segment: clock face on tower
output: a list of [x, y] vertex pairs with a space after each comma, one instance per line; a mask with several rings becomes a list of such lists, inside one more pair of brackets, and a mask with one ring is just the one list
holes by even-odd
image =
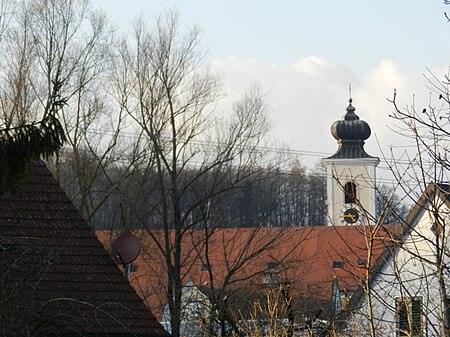
[[355, 205], [351, 204], [347, 204], [345, 208], [341, 211], [341, 222], [346, 225], [349, 224], [354, 225], [358, 225], [361, 223], [362, 217]]

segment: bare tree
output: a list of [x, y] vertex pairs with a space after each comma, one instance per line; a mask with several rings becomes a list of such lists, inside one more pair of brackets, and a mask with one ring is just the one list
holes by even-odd
[[[210, 303], [210, 321], [206, 326], [208, 333], [213, 336], [215, 329], [219, 328], [220, 335], [225, 336], [228, 330], [238, 331], [238, 321], [241, 317], [235, 316], [238, 311], [249, 320], [249, 314], [255, 301], [260, 300], [262, 292], [268, 287], [276, 287], [293, 282], [290, 278], [292, 271], [299, 266], [298, 256], [294, 253], [301, 244], [307, 239], [308, 231], [304, 231], [304, 235], [299, 237], [296, 243], [291, 238], [295, 229], [286, 227], [270, 228], [259, 227], [236, 229], [221, 229], [209, 228], [206, 224], [203, 229], [203, 233], [193, 240], [198, 259], [202, 266], [201, 279], [203, 287], [207, 292]], [[290, 249], [280, 252], [280, 247], [289, 240]]]
[[[60, 77], [64, 83], [60, 90], [66, 98], [67, 106], [61, 116], [63, 126], [69, 148], [59, 155], [55, 161], [57, 174], [65, 162], [70, 162], [76, 187], [70, 195], [77, 203], [83, 215], [90, 220], [112, 192], [129, 173], [129, 163], [121, 153], [125, 145], [133, 150], [133, 145], [125, 141], [121, 130], [124, 119], [123, 112], [114, 108], [108, 101], [114, 54], [113, 32], [104, 15], [91, 9], [87, 1], [45, 1], [31, 9], [35, 18], [32, 29], [35, 33], [36, 49], [36, 57], [46, 80], [42, 87]], [[110, 172], [118, 162], [125, 163], [120, 176], [115, 176]], [[100, 179], [106, 181], [100, 194], [99, 186], [94, 183]], [[36, 82], [35, 87], [42, 83]], [[64, 184], [71, 183], [64, 180]]]
[[255, 174], [257, 168], [265, 165], [262, 154], [258, 148], [268, 130], [268, 120], [263, 97], [258, 89], [252, 88], [243, 98], [235, 104], [232, 112], [221, 118], [215, 110], [215, 104], [219, 96], [220, 81], [216, 75], [211, 74], [203, 63], [204, 57], [199, 45], [200, 40], [199, 29], [195, 27], [182, 36], [180, 32], [177, 13], [170, 12], [158, 19], [155, 27], [150, 32], [142, 20], [136, 23], [133, 43], [122, 42], [120, 63], [116, 71], [116, 98], [119, 105], [134, 121], [136, 126], [145, 136], [147, 166], [154, 174], [154, 201], [149, 207], [162, 225], [162, 232], [157, 235], [152, 231], [147, 231], [164, 257], [167, 274], [166, 294], [170, 310], [171, 328], [174, 336], [179, 336], [182, 280], [182, 269], [184, 252], [182, 242], [189, 230], [204, 221], [201, 210], [207, 211], [208, 205], [214, 204], [214, 199], [225, 192], [239, 187], [248, 182]]
[[[448, 135], [448, 101], [447, 78], [442, 82], [430, 73], [427, 77], [437, 99], [434, 104], [418, 112], [414, 106], [399, 109], [396, 93], [391, 101], [394, 108], [392, 116], [395, 122], [394, 128], [410, 140], [412, 145], [402, 155], [392, 152], [392, 160], [386, 161], [390, 166], [397, 183], [395, 187], [408, 201], [413, 207], [407, 216], [399, 209], [392, 211], [391, 205], [396, 205], [396, 198], [392, 190], [389, 197], [384, 197], [386, 202], [380, 213], [374, 227], [368, 228], [367, 245], [368, 251], [366, 273], [359, 295], [354, 297], [350, 309], [355, 310], [350, 322], [361, 322], [356, 331], [346, 331], [354, 334], [376, 336], [395, 334], [402, 336], [430, 335], [437, 336], [447, 336], [449, 330], [448, 319], [449, 253], [448, 233], [449, 227], [448, 182]], [[393, 215], [400, 227], [391, 231], [391, 236], [384, 243], [384, 253], [375, 261], [369, 254], [379, 238], [379, 230], [386, 230], [382, 224]]]
[[397, 188], [384, 184], [377, 187], [376, 198], [376, 207], [377, 213], [375, 216], [376, 220], [382, 218], [383, 224], [398, 224], [402, 223], [407, 216], [409, 210], [404, 201], [396, 191], [400, 188]]
[[235, 336], [252, 336], [285, 337], [293, 337], [293, 327], [287, 319], [291, 313], [292, 309], [292, 299], [286, 295], [286, 288], [281, 285], [279, 287], [263, 289], [263, 296], [262, 301], [256, 301], [252, 303], [250, 315], [242, 315], [239, 318], [239, 313], [237, 313], [236, 322], [239, 322], [236, 331], [232, 334]]
[[[418, 242], [417, 247], [409, 247], [409, 252], [415, 259], [419, 259], [424, 266], [424, 277], [428, 277], [426, 270], [432, 268], [437, 278], [439, 295], [441, 304], [431, 316], [428, 312], [429, 308], [424, 308], [424, 313], [428, 316], [438, 317], [439, 328], [434, 330], [436, 334], [446, 336], [450, 330], [448, 294], [448, 280], [449, 274], [446, 266], [448, 259], [448, 213], [442, 200], [438, 196], [443, 194], [445, 199], [449, 193], [445, 184], [449, 179], [448, 174], [450, 166], [448, 159], [448, 145], [450, 133], [448, 125], [449, 117], [448, 110], [450, 103], [448, 86], [450, 82], [447, 76], [442, 82], [433, 73], [429, 72], [426, 77], [433, 96], [440, 100], [417, 113], [415, 106], [411, 106], [404, 109], [398, 108], [396, 93], [391, 101], [394, 107], [392, 117], [398, 122], [397, 129], [415, 145], [415, 152], [407, 166], [401, 161], [395, 162], [392, 166], [396, 178], [400, 181], [405, 194], [416, 197], [419, 201], [418, 196], [422, 195], [422, 203], [426, 205], [433, 231], [434, 236], [428, 237], [419, 230], [415, 230], [413, 234]], [[437, 184], [435, 188], [430, 188], [430, 183]], [[406, 185], [404, 177], [411, 182]]]
[[0, 190], [10, 189], [16, 184], [23, 174], [28, 161], [43, 156], [47, 157], [56, 153], [61, 147], [66, 138], [60, 122], [60, 114], [67, 101], [66, 97], [60, 95], [65, 80], [59, 76], [49, 76], [46, 87], [36, 86], [34, 80], [40, 77], [39, 66], [36, 56], [36, 42], [32, 16], [33, 10], [28, 4], [3, 1], [0, 4], [0, 50], [3, 55], [0, 76], [0, 168], [1, 172], [0, 185]]
[[[4, 18], [8, 18], [0, 45], [4, 54], [11, 56], [2, 60], [0, 104], [1, 110], [0, 118], [5, 128], [3, 141], [13, 140], [22, 147], [11, 148], [8, 142], [2, 148], [6, 154], [30, 153], [26, 159], [35, 158], [44, 155], [53, 164], [55, 172], [88, 221], [94, 219], [97, 212], [121, 183], [132, 171], [132, 167], [139, 158], [139, 149], [134, 140], [128, 138], [123, 131], [127, 116], [111, 102], [113, 66], [115, 57], [114, 32], [103, 14], [90, 8], [88, 0], [71, 1], [53, 1], [19, 2]], [[3, 166], [15, 164], [17, 160], [9, 158], [1, 161]], [[49, 145], [53, 146], [46, 152], [42, 151]], [[67, 146], [60, 150], [64, 140]], [[28, 144], [23, 151], [23, 144]]]

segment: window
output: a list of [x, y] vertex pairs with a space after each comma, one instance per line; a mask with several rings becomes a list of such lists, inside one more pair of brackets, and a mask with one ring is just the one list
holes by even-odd
[[[450, 297], [448, 294], [447, 296], [447, 317], [449, 317], [450, 319]], [[447, 337], [450, 337], [450, 330], [447, 334]]]
[[274, 269], [278, 268], [279, 264], [277, 261], [271, 261], [267, 263], [267, 269]]
[[360, 266], [361, 267], [365, 267], [367, 264], [367, 260], [362, 259], [358, 259], [357, 263], [359, 267]]
[[205, 263], [203, 265], [202, 263], [201, 271], [204, 272], [210, 271], [211, 268], [209, 264]]
[[355, 203], [356, 199], [356, 184], [352, 182], [347, 182], [344, 187], [344, 196], [345, 202], [346, 204], [351, 203]]
[[397, 298], [396, 301], [397, 325], [397, 336], [401, 337], [405, 336], [418, 337], [422, 336], [422, 314], [421, 309], [422, 301], [422, 297], [406, 297], [404, 298]]
[[341, 261], [333, 261], [333, 267], [334, 269], [338, 269], [343, 267], [343, 262]]

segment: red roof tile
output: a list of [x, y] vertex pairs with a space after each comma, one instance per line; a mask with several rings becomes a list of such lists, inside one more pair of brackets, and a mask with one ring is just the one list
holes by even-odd
[[[217, 287], [224, 281], [225, 276], [233, 264], [256, 251], [260, 247], [277, 237], [276, 241], [262, 253], [251, 259], [230, 279], [236, 283], [230, 287], [255, 289], [264, 282], [265, 273], [258, 273], [267, 269], [270, 262], [277, 261], [281, 262], [277, 270], [280, 282], [288, 281], [291, 285], [291, 295], [320, 302], [331, 302], [331, 290], [333, 279], [338, 279], [341, 290], [354, 291], [365, 277], [365, 262], [368, 258], [367, 239], [374, 233], [372, 265], [381, 253], [386, 244], [390, 241], [389, 236], [398, 230], [399, 226], [385, 226], [372, 233], [377, 228], [364, 226], [340, 226], [338, 227], [312, 227], [260, 228], [255, 233], [255, 228], [232, 228], [218, 229], [214, 231], [209, 244], [211, 267]], [[132, 283], [138, 292], [146, 301], [156, 316], [161, 317], [164, 306], [167, 301], [163, 291], [166, 280], [164, 259], [146, 231], [136, 231], [135, 234], [140, 237], [142, 248], [141, 254], [134, 263], [138, 270], [133, 274]], [[182, 272], [184, 276], [184, 284], [190, 279], [197, 285], [208, 285], [209, 279], [208, 272], [204, 270], [203, 261], [196, 257], [192, 242], [202, 242], [202, 231], [194, 231], [185, 236], [183, 243], [184, 258], [186, 262]], [[108, 249], [116, 234], [109, 231], [97, 231], [97, 235]], [[334, 261], [343, 263], [341, 268], [333, 268]], [[200, 244], [197, 248], [204, 255], [204, 248]], [[156, 230], [151, 234], [160, 235]]]

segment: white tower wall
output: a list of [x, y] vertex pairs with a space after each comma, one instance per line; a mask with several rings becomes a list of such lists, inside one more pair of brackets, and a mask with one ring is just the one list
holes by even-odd
[[[347, 225], [343, 218], [344, 210], [349, 207], [356, 207], [361, 215], [360, 220], [355, 224], [372, 224], [376, 214], [376, 191], [375, 187], [376, 181], [376, 168], [379, 162], [379, 158], [355, 158], [351, 159], [323, 159], [326, 166], [327, 182], [327, 211], [328, 225]], [[356, 184], [356, 201], [351, 205], [345, 203], [345, 198], [344, 185], [349, 182]]]
[[327, 209], [328, 225], [351, 225], [370, 224], [375, 221], [376, 213], [376, 168], [379, 162], [379, 158], [371, 156], [364, 151], [364, 141], [370, 137], [371, 131], [367, 122], [360, 120], [356, 114], [350, 97], [346, 113], [341, 120], [336, 121], [331, 127], [331, 132], [338, 144], [338, 148], [335, 154], [322, 160], [327, 168]]

